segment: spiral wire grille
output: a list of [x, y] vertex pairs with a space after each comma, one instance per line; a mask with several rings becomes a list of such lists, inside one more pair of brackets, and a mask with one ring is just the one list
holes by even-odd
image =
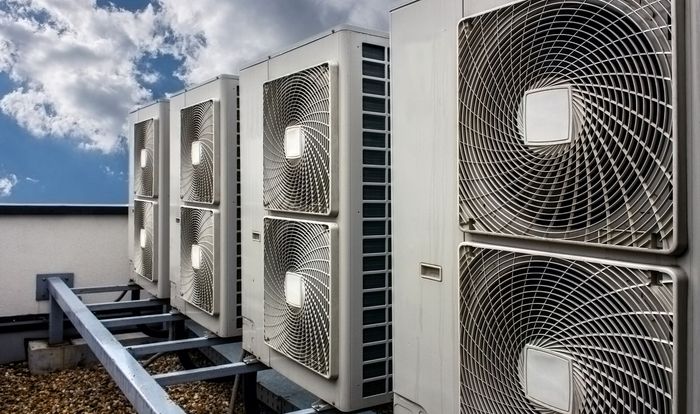
[[[181, 237], [180, 294], [183, 299], [209, 314], [215, 314], [215, 283], [216, 271], [215, 267], [216, 243], [216, 226], [214, 212], [209, 210], [181, 207]], [[197, 244], [201, 252], [201, 263], [199, 269], [193, 269], [191, 246]]]
[[[155, 133], [155, 122], [152, 118], [135, 124], [134, 127], [134, 179], [134, 193], [139, 196], [146, 197], [154, 197], [155, 193], [156, 175], [156, 163], [155, 142], [156, 138]], [[145, 167], [141, 167], [141, 153], [144, 149], [147, 157], [147, 162]]]
[[[155, 243], [156, 237], [154, 225], [155, 207], [154, 203], [150, 202], [134, 200], [134, 245], [133, 263], [135, 272], [142, 277], [151, 281], [155, 280], [154, 268], [155, 258]], [[145, 247], [142, 248], [140, 239], [141, 229], [145, 229], [146, 239]]]
[[[574, 0], [538, 0], [521, 2], [463, 21], [459, 26], [460, 222], [466, 230], [524, 237], [546, 238], [636, 248], [669, 249], [674, 235], [674, 155], [676, 138], [673, 133], [672, 0]], [[529, 90], [569, 85], [572, 91], [573, 135], [570, 144], [529, 147], [524, 140], [524, 96]]]
[[[210, 100], [181, 110], [181, 174], [180, 193], [183, 200], [189, 202], [212, 203], [216, 202], [214, 191], [215, 169], [215, 141], [214, 102]], [[201, 162], [197, 165], [193, 165], [191, 156], [192, 145], [195, 141], [199, 141], [201, 150]]]
[[[264, 257], [264, 332], [265, 342], [274, 349], [311, 370], [325, 377], [331, 377], [331, 293], [331, 231], [328, 225], [308, 222], [265, 218]], [[285, 277], [287, 272], [294, 272], [302, 277], [303, 301], [298, 308], [287, 303], [285, 291]]]
[[460, 404], [462, 413], [537, 414], [553, 412], [526, 399], [523, 389], [524, 373], [523, 349], [529, 344], [572, 358], [574, 403], [571, 412], [576, 414], [605, 413], [667, 414], [674, 413], [673, 395], [676, 387], [674, 357], [674, 326], [679, 326], [674, 313], [677, 291], [677, 281], [668, 275], [650, 271], [583, 261], [464, 246], [461, 250], [460, 271]]
[[[331, 75], [329, 65], [323, 64], [264, 84], [264, 116], [263, 123], [264, 133], [263, 140], [264, 162], [263, 199], [265, 207], [271, 210], [329, 215], [331, 210], [331, 145]], [[304, 139], [303, 151], [299, 159], [288, 159], [285, 154], [285, 130], [291, 126], [300, 126]]]

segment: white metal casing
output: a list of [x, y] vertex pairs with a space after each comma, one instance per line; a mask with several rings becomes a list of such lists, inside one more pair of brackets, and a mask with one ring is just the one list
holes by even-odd
[[[392, 165], [395, 181], [392, 188], [394, 232], [393, 243], [393, 271], [403, 277], [395, 279], [393, 290], [394, 321], [394, 411], [400, 413], [459, 413], [459, 266], [456, 246], [463, 242], [486, 242], [504, 247], [552, 251], [552, 243], [506, 239], [460, 231], [458, 223], [458, 157], [459, 125], [457, 55], [458, 24], [463, 18], [486, 12], [516, 2], [504, 0], [415, 0], [403, 2], [392, 10], [392, 130], [395, 137], [392, 154]], [[700, 155], [700, 118], [682, 114], [694, 114], [700, 107], [700, 70], [698, 66], [700, 38], [700, 2], [695, 0], [676, 2], [685, 7], [674, 23], [687, 39], [677, 44], [681, 59], [677, 74], [687, 86], [679, 89], [675, 107], [680, 113], [678, 128], [673, 132], [687, 140], [685, 147], [679, 148], [680, 215], [687, 215], [688, 248], [679, 250], [676, 256], [627, 252], [579, 245], [556, 245], [556, 252], [584, 259], [613, 259], [621, 262], [680, 269], [687, 277], [687, 311], [682, 315], [686, 322], [680, 331], [687, 331], [687, 342], [681, 333], [677, 347], [683, 360], [679, 367], [678, 413], [700, 411], [700, 396], [692, 392], [700, 380], [700, 358], [696, 357], [700, 323], [696, 315], [700, 292], [697, 275], [700, 246], [697, 235], [700, 224], [700, 216], [690, 203], [700, 201], [700, 181], [694, 178], [700, 173], [696, 161]], [[441, 269], [441, 278], [421, 277], [421, 264], [431, 264]], [[412, 205], [411, 209], [396, 208], [403, 205]]]
[[[384, 346], [384, 357], [375, 363], [383, 365], [375, 384], [381, 383], [382, 393], [363, 398], [364, 388], [372, 385], [372, 378], [363, 378], [363, 369], [369, 368], [368, 360], [363, 362], [363, 310], [363, 293], [363, 252], [363, 43], [378, 46], [385, 50], [385, 58], [379, 62], [388, 68], [388, 35], [350, 27], [339, 27], [241, 70], [241, 130], [242, 208], [243, 270], [243, 287], [246, 300], [243, 306], [243, 348], [253, 354], [262, 362], [342, 411], [354, 410], [387, 402], [390, 398], [391, 375], [390, 344], [390, 309], [388, 284], [379, 290], [386, 293], [385, 304], [375, 309], [384, 313], [384, 321], [375, 325], [384, 335], [378, 346]], [[333, 279], [337, 282], [337, 304], [333, 305], [337, 316], [330, 324], [337, 328], [337, 354], [332, 356], [338, 374], [329, 379], [286, 357], [267, 345], [264, 336], [264, 320], [263, 249], [265, 242], [264, 217], [298, 219], [337, 225], [337, 247], [331, 255], [336, 258], [338, 272]], [[266, 210], [263, 201], [263, 86], [266, 82], [324, 63], [330, 64], [337, 72], [337, 81], [331, 106], [336, 105], [331, 123], [335, 122], [336, 157], [334, 161], [336, 191], [331, 202], [332, 210], [329, 215], [308, 214]], [[388, 156], [388, 149], [382, 148], [381, 152]], [[388, 159], [384, 167], [388, 175]], [[389, 223], [386, 213], [382, 221]], [[389, 139], [386, 129], [382, 134]]]
[[[221, 75], [211, 80], [188, 88], [171, 97], [170, 129], [172, 138], [170, 156], [170, 214], [172, 218], [170, 222], [170, 243], [171, 305], [213, 333], [224, 337], [240, 335], [240, 317], [239, 266], [240, 256], [237, 251], [238, 223], [238, 171], [237, 167], [238, 151], [238, 77]], [[215, 176], [214, 203], [189, 202], [182, 199], [180, 183], [181, 143], [181, 110], [211, 100], [214, 104], [214, 114]], [[215, 277], [214, 284], [214, 312], [208, 312], [183, 299], [181, 292], [181, 212], [182, 208], [200, 209], [213, 214], [216, 237], [214, 258]], [[193, 248], [188, 245], [188, 253]]]
[[[160, 298], [168, 298], [170, 294], [169, 267], [169, 208], [169, 146], [170, 142], [169, 125], [169, 100], [160, 100], [139, 108], [129, 114], [129, 187], [128, 250], [130, 265], [129, 277], [137, 283], [153, 296]], [[155, 220], [156, 237], [156, 246], [153, 281], [146, 279], [134, 271], [134, 250], [136, 243], [138, 229], [134, 229], [134, 199], [156, 204], [156, 214]], [[145, 197], [135, 194], [134, 187], [134, 168], [140, 168], [141, 154], [134, 153], [134, 128], [136, 124], [153, 119], [155, 126], [157, 159], [155, 187], [153, 197]]]

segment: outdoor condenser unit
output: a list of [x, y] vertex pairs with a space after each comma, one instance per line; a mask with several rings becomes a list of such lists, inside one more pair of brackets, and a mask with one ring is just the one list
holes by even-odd
[[168, 298], [170, 294], [170, 287], [168, 267], [169, 249], [168, 205], [169, 201], [169, 104], [166, 99], [141, 107], [129, 115], [129, 199], [128, 248], [130, 267], [130, 277], [152, 295], [159, 298]]
[[240, 290], [241, 272], [239, 202], [239, 172], [238, 77], [222, 75], [216, 78], [185, 90], [171, 97], [170, 129], [173, 138], [170, 151], [171, 173], [171, 211], [170, 266], [172, 289], [171, 305], [210, 331], [220, 336], [235, 336], [241, 333]]
[[692, 311], [698, 300], [694, 277], [700, 244], [693, 236], [700, 223], [691, 203], [699, 197], [700, 187], [694, 182], [700, 125], [687, 116], [699, 107], [697, 56], [700, 2], [693, 0], [528, 0], [524, 1], [422, 0], [402, 4], [392, 11], [392, 64], [392, 83], [394, 206], [412, 205], [411, 209], [394, 208], [394, 271], [403, 276], [394, 282], [394, 411], [409, 413], [543, 413], [580, 414], [597, 413], [678, 414], [700, 410], [691, 388], [700, 378], [693, 351], [700, 326]]
[[388, 402], [391, 397], [391, 254], [389, 88], [389, 52], [387, 35], [350, 27], [338, 27], [241, 70], [243, 205], [243, 288], [247, 299], [243, 307], [243, 347], [258, 359], [340, 410], [349, 411]]

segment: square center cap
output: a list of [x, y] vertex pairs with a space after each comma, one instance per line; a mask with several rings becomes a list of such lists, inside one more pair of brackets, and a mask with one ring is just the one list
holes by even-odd
[[524, 102], [524, 124], [525, 144], [531, 146], [542, 146], [562, 144], [571, 142], [573, 133], [572, 93], [569, 85], [530, 90], [525, 93]]
[[301, 158], [303, 154], [304, 146], [304, 135], [302, 130], [300, 126], [296, 125], [297, 126], [290, 126], [285, 129], [284, 140], [284, 149], [286, 158], [292, 160], [296, 160]]
[[527, 345], [525, 349], [525, 393], [527, 398], [536, 404], [562, 414], [573, 414], [573, 372], [571, 359], [558, 353], [538, 347]]

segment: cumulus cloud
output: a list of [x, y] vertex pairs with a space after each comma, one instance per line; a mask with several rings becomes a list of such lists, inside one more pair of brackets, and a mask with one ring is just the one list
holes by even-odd
[[390, 0], [297, 0], [293, 1], [283, 0], [239, 0], [224, 2], [217, 0], [160, 0], [160, 15], [163, 25], [169, 28], [173, 41], [169, 46], [171, 53], [185, 60], [178, 75], [188, 83], [200, 82], [222, 73], [236, 72], [241, 64], [262, 55], [298, 41], [339, 24], [350, 24], [383, 30], [388, 30], [389, 8]]
[[141, 10], [133, 11], [118, 8], [116, 0], [106, 7], [98, 7], [94, 0], [0, 0], [0, 72], [7, 73], [18, 86], [0, 98], [0, 110], [37, 137], [48, 136], [75, 140], [80, 148], [95, 149], [108, 152], [123, 148], [127, 114], [132, 107], [154, 98], [148, 88], [164, 76], [152, 67], [140, 68], [138, 63], [144, 58], [170, 54], [183, 62], [176, 75], [188, 84], [199, 82], [221, 73], [235, 73], [241, 64], [338, 24], [346, 23], [384, 30], [388, 29], [388, 11], [391, 0], [231, 0], [154, 0]]
[[16, 174], [10, 174], [0, 178], [0, 197], [6, 197], [11, 195], [13, 188], [17, 185], [18, 181]]
[[0, 71], [6, 72], [19, 86], [0, 99], [0, 109], [36, 136], [68, 137], [78, 140], [83, 148], [94, 148], [107, 152], [114, 150], [120, 142], [119, 137], [124, 131], [124, 120], [129, 109], [135, 104], [150, 99], [150, 92], [140, 84], [137, 59], [146, 53], [156, 53], [162, 40], [158, 34], [156, 13], [151, 5], [136, 13], [112, 8], [97, 8], [93, 0], [6, 0], [5, 7], [0, 10]]

